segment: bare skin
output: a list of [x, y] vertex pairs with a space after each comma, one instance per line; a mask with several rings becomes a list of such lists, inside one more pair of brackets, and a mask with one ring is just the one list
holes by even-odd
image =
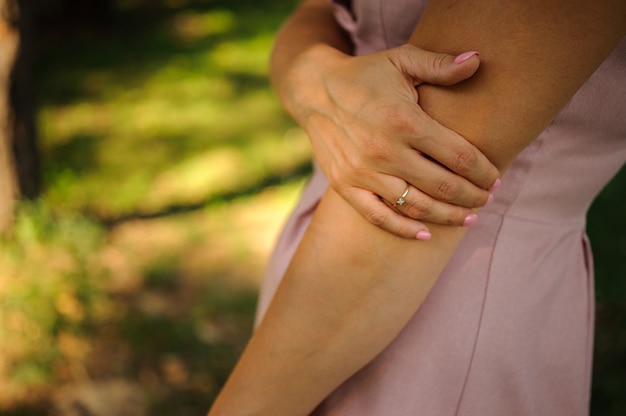
[[[456, 64], [454, 55], [437, 54], [410, 47], [395, 48], [366, 56], [350, 57], [351, 46], [334, 20], [327, 0], [309, 0], [296, 12], [279, 33], [272, 59], [272, 82], [285, 107], [308, 134], [317, 160], [333, 188], [370, 222], [399, 236], [415, 239], [418, 232], [427, 230], [426, 224], [409, 218], [450, 225], [471, 225], [472, 208], [482, 207], [489, 199], [489, 190], [499, 176], [499, 172], [479, 150], [464, 138], [433, 120], [417, 104], [418, 96], [415, 86], [425, 82], [440, 85], [452, 85], [471, 77], [478, 68], [479, 59], [476, 55]], [[410, 183], [405, 204], [392, 210], [390, 206], [407, 188]], [[379, 196], [389, 203], [383, 204]]]
[[[370, 223], [333, 190], [329, 189], [324, 196], [266, 315], [209, 415], [307, 415], [336, 387], [365, 365], [389, 344], [419, 307], [465, 233], [465, 228], [430, 224], [432, 239], [426, 243], [400, 238]], [[435, 0], [431, 2], [409, 42], [420, 47], [455, 54], [468, 50], [479, 50], [481, 54], [481, 71], [458, 87], [419, 86], [420, 105], [436, 120], [467, 138], [504, 172], [514, 159], [547, 125], [626, 33], [626, 2], [615, 0], [596, 3], [576, 0], [566, 5], [556, 0], [470, 1]], [[318, 61], [336, 65], [343, 59], [333, 48], [311, 48]]]

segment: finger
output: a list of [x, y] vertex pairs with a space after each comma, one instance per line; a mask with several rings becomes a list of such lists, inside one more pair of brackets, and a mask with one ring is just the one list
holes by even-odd
[[398, 178], [386, 175], [384, 175], [381, 183], [387, 183], [380, 188], [382, 192], [379, 195], [388, 206], [408, 217], [417, 220], [425, 221], [438, 224], [457, 226], [471, 226], [476, 222], [477, 216], [470, 209], [437, 200], [411, 185]]
[[[468, 209], [451, 204], [436, 200], [412, 186], [408, 186], [402, 196], [391, 206], [398, 211], [411, 218], [438, 224], [456, 226], [471, 226], [475, 224], [477, 220], [477, 214]], [[399, 204], [400, 199], [402, 203]]]
[[[378, 182], [389, 181], [389, 177], [402, 179], [430, 197], [440, 201], [466, 208], [476, 208], [484, 206], [488, 202], [490, 191], [483, 189], [461, 176], [447, 169], [438, 163], [418, 152], [406, 152], [399, 156], [398, 162], [386, 167], [387, 175], [382, 175], [383, 179], [376, 178]], [[367, 188], [377, 190], [387, 188], [396, 190], [393, 195], [383, 194], [388, 201], [394, 201], [401, 192], [398, 188], [402, 188], [403, 184], [397, 185], [391, 184], [385, 185], [381, 184], [374, 188]], [[367, 187], [360, 183], [359, 186]], [[371, 178], [368, 183], [372, 183]]]
[[491, 189], [501, 174], [497, 167], [476, 147], [470, 142], [455, 132], [443, 126], [431, 118], [420, 109], [416, 108], [416, 113], [420, 119], [419, 125], [428, 127], [428, 131], [421, 131], [419, 135], [413, 134], [408, 140], [412, 147], [425, 154], [450, 170], [483, 189]]
[[384, 202], [376, 195], [366, 190], [358, 188], [351, 188], [347, 199], [356, 210], [370, 223], [386, 231], [403, 238], [411, 239], [426, 240], [430, 239], [431, 235], [426, 226], [422, 223], [411, 218], [405, 216], [395, 211]]
[[390, 59], [400, 70], [403, 74], [411, 79], [415, 85], [426, 83], [447, 86], [458, 83], [471, 77], [477, 70], [480, 64], [478, 52], [473, 51], [469, 52], [465, 52], [457, 56], [426, 51], [408, 44], [390, 50]]

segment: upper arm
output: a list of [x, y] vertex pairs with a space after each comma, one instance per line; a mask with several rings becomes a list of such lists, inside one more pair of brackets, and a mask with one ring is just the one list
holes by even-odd
[[495, 0], [456, 1], [452, 0], [432, 0], [413, 33], [410, 43], [429, 50], [454, 54], [469, 50], [480, 51], [481, 67], [474, 77], [458, 86], [442, 88], [433, 86], [420, 86], [420, 104], [430, 115], [467, 138], [483, 151], [499, 167], [504, 170], [522, 150], [546, 127], [559, 111], [609, 54], [626, 33], [626, 3], [622, 0], [603, 0], [596, 2], [585, 0], [562, 1], [556, 0], [512, 0], [504, 2]]

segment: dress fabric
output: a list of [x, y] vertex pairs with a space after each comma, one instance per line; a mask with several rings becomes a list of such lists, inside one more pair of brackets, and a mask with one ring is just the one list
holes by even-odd
[[[520, 155], [503, 178], [493, 204], [481, 210], [479, 222], [470, 229], [424, 303], [401, 333], [381, 354], [332, 393], [313, 413], [319, 416], [405, 416], [409, 415], [444, 416], [538, 415], [571, 416], [588, 414], [594, 315], [593, 266], [585, 230], [586, 213], [592, 200], [626, 161], [626, 38], [577, 93], [548, 128]], [[351, 35], [359, 55], [400, 45], [406, 42], [426, 4], [426, 0], [353, 0], [351, 10], [336, 3], [336, 18]], [[321, 196], [329, 184], [317, 166], [276, 246], [261, 292], [257, 321], [262, 317]]]

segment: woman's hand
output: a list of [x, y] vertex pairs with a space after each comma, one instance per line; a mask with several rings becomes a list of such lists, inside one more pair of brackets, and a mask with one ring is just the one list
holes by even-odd
[[427, 227], [416, 219], [450, 225], [471, 225], [478, 219], [471, 209], [483, 206], [492, 200], [489, 191], [499, 184], [499, 172], [479, 150], [459, 135], [431, 119], [419, 106], [416, 86], [423, 83], [451, 86], [470, 77], [479, 69], [478, 54], [470, 52], [457, 56], [431, 53], [409, 45], [355, 58], [328, 46], [316, 46], [305, 52], [294, 62], [286, 81], [290, 97], [282, 97], [290, 113], [309, 135], [315, 156], [333, 188], [370, 222], [399, 236], [426, 240], [430, 238]]

